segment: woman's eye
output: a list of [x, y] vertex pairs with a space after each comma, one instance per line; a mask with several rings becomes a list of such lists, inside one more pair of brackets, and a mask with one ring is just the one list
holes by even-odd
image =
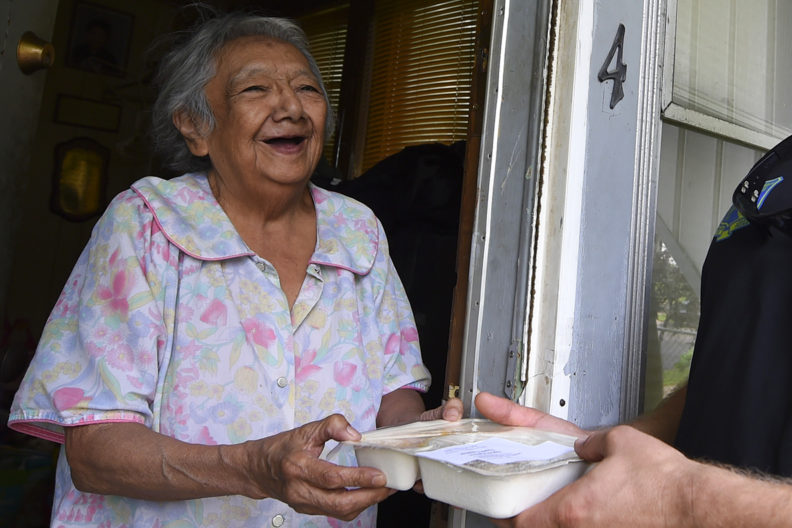
[[316, 87], [312, 85], [303, 85], [299, 87], [300, 92], [301, 91], [305, 91], [310, 92], [319, 93], [319, 89]]
[[266, 91], [266, 87], [259, 85], [254, 85], [245, 88], [241, 91], [246, 92], [257, 92]]

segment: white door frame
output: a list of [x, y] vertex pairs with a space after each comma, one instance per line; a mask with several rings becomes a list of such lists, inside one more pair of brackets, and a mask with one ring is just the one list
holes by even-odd
[[[665, 0], [555, 1], [547, 0], [496, 0], [479, 171], [460, 395], [473, 416], [472, 399], [479, 390], [505, 395], [587, 427], [612, 424], [633, 416], [640, 410], [655, 217], [655, 201], [660, 141], [661, 79]], [[622, 98], [613, 97], [615, 80], [599, 80], [600, 67], [615, 72], [618, 52], [605, 64], [622, 25], [624, 29], [621, 51], [626, 70]], [[483, 518], [452, 508], [451, 526], [488, 526]]]

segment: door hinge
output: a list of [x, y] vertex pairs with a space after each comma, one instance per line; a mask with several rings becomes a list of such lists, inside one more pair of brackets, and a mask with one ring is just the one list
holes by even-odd
[[516, 374], [519, 370], [521, 355], [519, 342], [514, 342], [509, 347], [508, 352], [506, 374], [504, 386], [504, 393], [509, 399], [514, 400], [516, 395], [517, 385]]

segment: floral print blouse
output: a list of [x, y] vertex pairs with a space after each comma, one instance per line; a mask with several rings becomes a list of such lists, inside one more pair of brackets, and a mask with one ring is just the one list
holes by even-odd
[[[317, 216], [317, 244], [301, 289], [291, 311], [274, 267], [248, 249], [213, 196], [205, 174], [187, 174], [169, 181], [147, 176], [115, 199], [97, 224], [46, 325], [36, 353], [11, 407], [10, 428], [63, 443], [63, 427], [104, 422], [137, 422], [181, 441], [204, 444], [231, 444], [272, 435], [339, 412], [359, 431], [373, 430], [382, 396], [401, 387], [425, 391], [431, 379], [421, 361], [417, 333], [406, 295], [389, 256], [383, 228], [369, 209], [348, 197], [310, 186]], [[238, 495], [186, 501], [156, 502], [84, 493], [74, 489], [63, 451], [58, 463], [52, 526], [141, 527], [221, 526], [226, 527], [296, 526], [307, 527], [373, 526], [377, 507], [370, 508], [352, 522], [299, 514], [275, 499], [253, 500]], [[342, 449], [335, 464], [354, 465], [354, 454]]]

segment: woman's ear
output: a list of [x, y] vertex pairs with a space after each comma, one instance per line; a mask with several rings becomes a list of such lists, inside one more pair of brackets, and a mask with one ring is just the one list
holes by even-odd
[[209, 154], [208, 142], [206, 140], [200, 129], [196, 124], [194, 119], [184, 110], [180, 110], [173, 114], [173, 122], [184, 138], [192, 154], [198, 157], [203, 157]]

